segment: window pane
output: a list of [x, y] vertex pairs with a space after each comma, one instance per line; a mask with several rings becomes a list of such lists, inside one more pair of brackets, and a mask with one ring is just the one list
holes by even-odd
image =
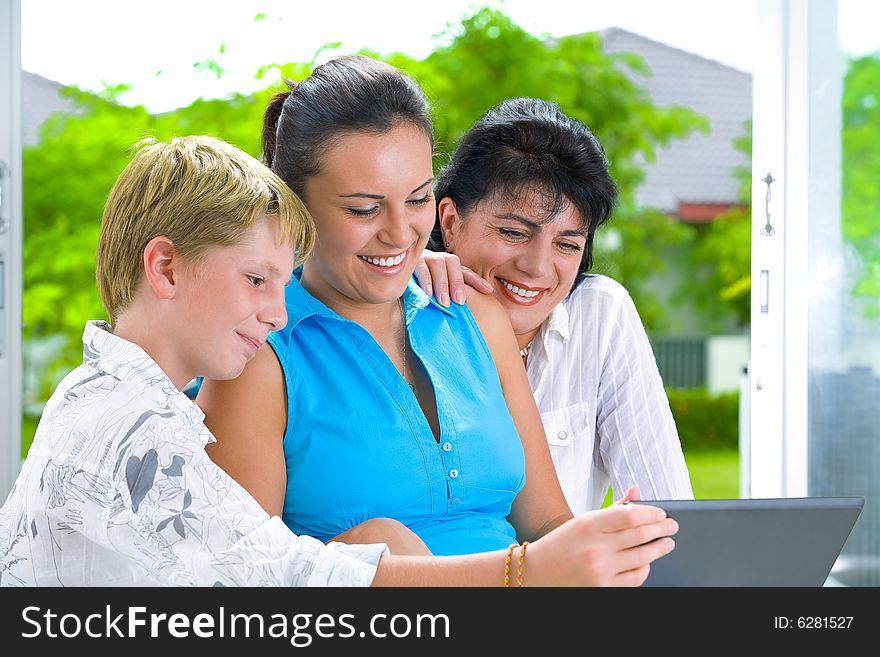
[[880, 170], [880, 42], [876, 28], [880, 12], [875, 3], [841, 0], [838, 6], [838, 31], [843, 62], [842, 117], [840, 132], [841, 194], [840, 217], [818, 214], [809, 225], [810, 256], [809, 359], [809, 495], [863, 495], [866, 499], [864, 510], [832, 575], [843, 584], [880, 586], [880, 372], [880, 186], [877, 181]]

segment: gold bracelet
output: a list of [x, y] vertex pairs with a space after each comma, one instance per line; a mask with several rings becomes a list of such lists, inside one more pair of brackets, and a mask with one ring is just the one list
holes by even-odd
[[513, 549], [519, 545], [516, 542], [508, 546], [507, 551], [505, 562], [504, 573], [504, 586], [509, 588], [510, 576], [510, 564], [512, 556]]
[[522, 588], [523, 584], [523, 576], [524, 562], [526, 551], [527, 546], [529, 543], [528, 541], [524, 541], [521, 547], [518, 564], [517, 577], [517, 586]]

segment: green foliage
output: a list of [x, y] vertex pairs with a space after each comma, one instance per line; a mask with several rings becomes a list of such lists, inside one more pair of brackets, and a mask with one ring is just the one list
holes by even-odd
[[880, 316], [880, 186], [877, 181], [880, 176], [880, 57], [874, 55], [851, 60], [844, 83], [843, 104], [842, 154], [843, 160], [842, 219], [843, 234], [860, 256], [863, 269], [853, 293], [866, 299], [866, 313], [870, 316]]
[[[707, 127], [705, 120], [684, 107], [657, 108], [645, 90], [627, 78], [626, 69], [645, 71], [643, 62], [633, 55], [604, 55], [599, 35], [585, 34], [551, 40], [529, 34], [498, 10], [483, 7], [439, 35], [439, 45], [424, 61], [396, 53], [383, 58], [419, 79], [433, 103], [437, 140], [437, 167], [442, 166], [460, 137], [483, 112], [507, 97], [530, 95], [558, 102], [566, 112], [586, 123], [602, 141], [622, 193], [622, 204], [597, 247], [596, 270], [616, 277], [638, 297], [646, 326], [661, 325], [664, 309], [639, 292], [642, 282], [665, 265], [660, 246], [687, 243], [691, 231], [656, 212], [635, 213], [633, 206], [634, 190], [644, 177], [640, 159], [651, 161], [658, 147]], [[52, 117], [42, 128], [40, 144], [25, 149], [24, 209], [25, 225], [25, 255], [24, 338], [31, 343], [59, 333], [67, 337], [64, 347], [46, 374], [38, 392], [31, 391], [29, 403], [46, 398], [62, 373], [80, 361], [79, 337], [85, 320], [104, 316], [94, 282], [94, 255], [104, 202], [112, 184], [129, 159], [132, 145], [147, 135], [163, 139], [182, 134], [210, 134], [230, 142], [255, 156], [259, 155], [263, 111], [271, 95], [283, 86], [277, 83], [251, 96], [238, 95], [212, 100], [201, 99], [184, 108], [154, 116], [141, 107], [125, 107], [117, 101], [125, 86], [109, 87], [99, 96], [71, 90], [78, 109], [73, 115]], [[339, 44], [329, 43], [310, 62], [266, 64], [257, 71], [257, 79], [304, 79], [325, 50], [336, 50]], [[223, 45], [216, 54], [195, 66], [209, 75], [223, 76]]]
[[[694, 274], [686, 287], [673, 297], [679, 302], [686, 300], [702, 312], [705, 317], [705, 325], [712, 330], [723, 330], [717, 325], [726, 314], [732, 314], [740, 328], [750, 325], [751, 271], [751, 165], [735, 168], [731, 173], [740, 183], [739, 194], [742, 205], [728, 210], [708, 224], [692, 226], [694, 240], [686, 252], [683, 266]], [[752, 141], [751, 119], [744, 125], [744, 133], [734, 141], [735, 148], [746, 155], [747, 161], [751, 163]]]
[[740, 327], [747, 327], [750, 322], [750, 298], [751, 282], [750, 269], [751, 217], [748, 208], [734, 208], [720, 215], [711, 223], [694, 227], [697, 236], [689, 254], [692, 263], [701, 268], [703, 276], [689, 285], [687, 292], [691, 301], [707, 313], [717, 315], [719, 308], [724, 308], [733, 313]]
[[23, 179], [25, 228], [24, 251], [24, 289], [23, 320], [25, 341], [61, 333], [69, 338], [59, 359], [65, 364], [75, 363], [81, 354], [77, 341], [86, 318], [104, 317], [94, 282], [94, 258], [103, 204], [116, 177], [127, 162], [132, 144], [145, 134], [154, 119], [142, 108], [121, 107], [112, 100], [73, 90], [68, 92], [80, 110], [76, 116], [53, 116], [42, 126], [40, 145], [23, 149], [24, 174]]
[[703, 450], [737, 449], [739, 438], [739, 394], [734, 392], [712, 395], [705, 388], [683, 389], [670, 389], [666, 390], [681, 442], [683, 450], [687, 452]]
[[637, 211], [625, 206], [617, 210], [611, 222], [597, 232], [594, 248], [594, 272], [604, 274], [622, 283], [637, 302], [640, 317], [650, 335], [661, 335], [668, 329], [670, 313], [675, 311], [647, 287], [650, 279], [670, 265], [669, 250], [673, 248], [686, 252], [696, 236], [692, 227], [671, 219], [660, 211], [648, 208]]
[[685, 459], [695, 499], [734, 499], [740, 497], [740, 461], [738, 449], [726, 449], [724, 450], [702, 450], [685, 452]]

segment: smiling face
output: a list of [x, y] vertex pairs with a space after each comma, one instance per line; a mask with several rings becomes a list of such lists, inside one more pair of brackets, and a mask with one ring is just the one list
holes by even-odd
[[302, 284], [314, 295], [336, 311], [395, 301], [403, 292], [426, 244], [434, 221], [434, 199], [431, 186], [433, 179], [431, 141], [422, 128], [403, 122], [385, 133], [355, 133], [341, 136], [321, 157], [319, 174], [305, 181], [304, 202], [317, 224], [317, 242], [311, 257], [304, 266]]
[[281, 241], [279, 223], [273, 216], [259, 220], [248, 229], [242, 242], [235, 246], [212, 246], [199, 260], [184, 267], [177, 283], [180, 287], [178, 311], [175, 316], [173, 329], [180, 341], [177, 358], [183, 366], [182, 371], [212, 379], [230, 379], [238, 376], [266, 339], [269, 331], [283, 328], [287, 320], [283, 288], [290, 281], [294, 260], [294, 246]]
[[585, 225], [581, 217], [570, 203], [565, 203], [558, 213], [548, 219], [548, 206], [552, 203], [540, 189], [528, 188], [516, 198], [507, 199], [490, 196], [482, 200], [464, 217], [460, 216], [451, 199], [443, 198], [439, 205], [440, 220], [447, 249], [457, 255], [463, 264], [493, 284], [495, 296], [506, 309], [521, 346], [528, 343], [556, 305], [567, 296], [578, 273], [586, 242]]

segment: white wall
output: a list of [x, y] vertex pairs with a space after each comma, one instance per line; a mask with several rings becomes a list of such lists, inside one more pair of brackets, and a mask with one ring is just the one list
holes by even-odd
[[749, 335], [725, 335], [723, 336], [713, 336], [707, 339], [707, 387], [710, 393], [715, 394], [726, 392], [736, 391], [740, 389], [743, 372], [749, 357]]

